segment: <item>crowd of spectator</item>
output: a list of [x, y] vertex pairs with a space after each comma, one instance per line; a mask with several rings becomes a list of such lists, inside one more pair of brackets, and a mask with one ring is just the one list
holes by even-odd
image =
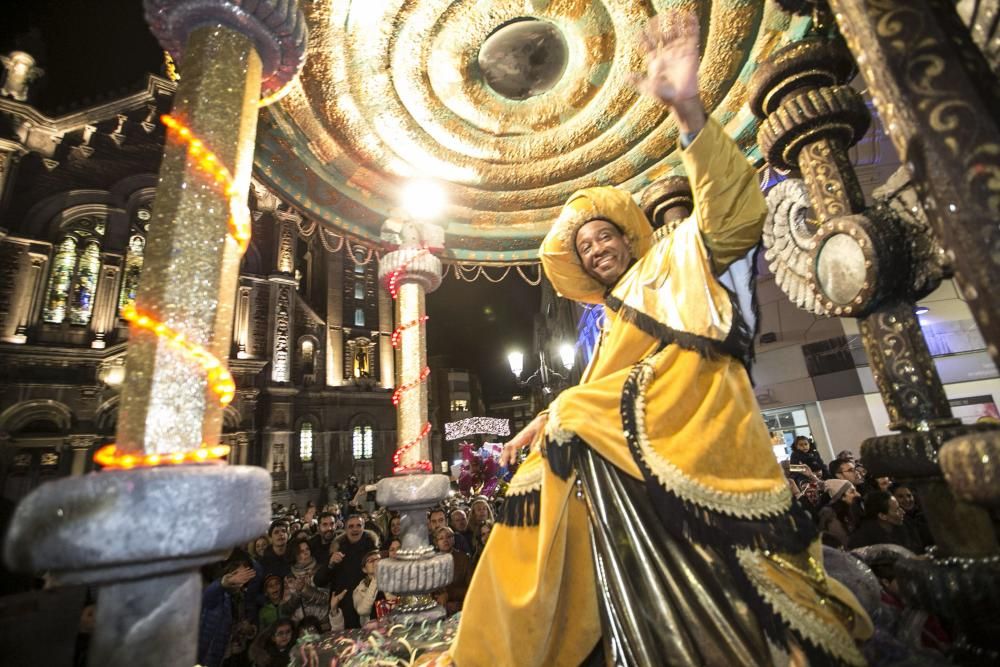
[[920, 555], [934, 544], [929, 529], [912, 487], [883, 476], [870, 480], [862, 462], [849, 450], [842, 451], [827, 466], [823, 463], [814, 443], [804, 435], [795, 439], [790, 459], [783, 464], [792, 494], [817, 522], [825, 545], [848, 550], [876, 544], [896, 544]]
[[[288, 664], [299, 637], [361, 627], [390, 613], [398, 599], [378, 586], [377, 565], [380, 558], [394, 556], [401, 549], [399, 516], [380, 507], [370, 511], [370, 503], [365, 501], [365, 489], [348, 483], [348, 503], [330, 503], [319, 509], [310, 501], [302, 512], [293, 504], [286, 508], [276, 504], [271, 508], [275, 516], [266, 533], [241, 548], [233, 549], [226, 560], [204, 570], [205, 580], [199, 629], [198, 663], [207, 667], [281, 667]], [[468, 500], [459, 496], [427, 513], [429, 547], [454, 558], [454, 576], [450, 584], [432, 595], [451, 615], [461, 611], [468, 587], [493, 525], [494, 508], [492, 499], [480, 496]]]

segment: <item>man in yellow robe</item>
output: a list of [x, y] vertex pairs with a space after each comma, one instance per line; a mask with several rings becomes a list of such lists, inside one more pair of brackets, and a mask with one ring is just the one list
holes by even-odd
[[825, 574], [814, 524], [792, 499], [756, 404], [746, 369], [754, 337], [737, 292], [747, 290], [726, 277], [758, 242], [766, 209], [753, 169], [719, 125], [707, 118], [697, 93], [698, 27], [693, 14], [673, 13], [647, 34], [648, 72], [639, 89], [673, 108], [685, 148], [681, 156], [695, 196], [694, 215], [659, 239], [629, 193], [609, 187], [584, 189], [572, 196], [540, 248], [543, 267], [556, 290], [566, 298], [605, 305], [608, 315], [597, 349], [579, 385], [565, 391], [505, 448], [505, 458], [528, 444], [533, 449], [510, 484], [505, 505], [471, 583], [451, 658], [458, 667], [532, 665], [628, 664], [641, 665], [767, 665], [787, 663], [865, 664], [855, 642], [871, 635], [870, 621], [849, 591]]

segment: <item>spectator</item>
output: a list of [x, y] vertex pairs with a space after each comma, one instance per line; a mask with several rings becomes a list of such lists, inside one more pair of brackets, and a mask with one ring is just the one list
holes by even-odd
[[378, 589], [376, 574], [377, 564], [381, 557], [379, 550], [373, 550], [365, 554], [362, 565], [363, 577], [354, 589], [353, 594], [353, 602], [362, 626], [372, 619], [375, 603], [386, 598]]
[[264, 628], [270, 626], [282, 616], [281, 607], [287, 598], [284, 584], [284, 580], [281, 576], [272, 574], [265, 577], [263, 586], [264, 598], [264, 603], [260, 608], [258, 614], [258, 628]]
[[476, 496], [472, 501], [470, 508], [471, 514], [469, 522], [473, 535], [477, 535], [481, 525], [485, 523], [493, 523], [495, 519], [492, 507], [488, 498], [484, 496]]
[[391, 558], [395, 557], [401, 547], [401, 540], [398, 538], [393, 538], [389, 543], [385, 556]]
[[267, 535], [262, 535], [256, 538], [251, 544], [248, 552], [253, 559], [260, 562], [270, 544]]
[[398, 513], [393, 513], [390, 519], [387, 539], [390, 540], [401, 539], [401, 518]]
[[435, 544], [435, 539], [434, 537], [440, 528], [446, 527], [446, 514], [444, 509], [436, 508], [430, 511], [428, 515], [428, 536], [429, 542], [433, 547]]
[[282, 520], [276, 520], [271, 523], [268, 532], [270, 545], [265, 551], [260, 561], [265, 575], [274, 574], [284, 577], [291, 575], [291, 556], [288, 552], [288, 544], [289, 536], [288, 525]]
[[455, 547], [467, 555], [471, 557], [474, 551], [473, 546], [473, 539], [474, 535], [469, 526], [469, 522], [466, 512], [461, 509], [454, 509], [450, 514], [450, 526], [454, 532], [455, 538]]
[[822, 479], [828, 476], [828, 472], [814, 444], [808, 437], [800, 435], [795, 438], [790, 459], [791, 465], [806, 465], [818, 477]]
[[438, 600], [446, 609], [449, 615], [461, 611], [468, 588], [471, 581], [472, 569], [471, 559], [464, 553], [454, 549], [454, 531], [447, 527], [441, 527], [435, 535], [435, 542], [438, 552], [445, 554], [451, 554], [454, 562], [454, 572], [452, 580], [443, 591], [438, 592], [436, 596]]
[[800, 484], [800, 494], [797, 499], [815, 521], [818, 521], [818, 517], [821, 504], [820, 481], [814, 480], [809, 480]]
[[[836, 459], [830, 463], [829, 469], [830, 477], [836, 479], [841, 479], [850, 482], [858, 493], [863, 496], [869, 490], [864, 482], [864, 478], [858, 470], [856, 464], [852, 461], [841, 459]], [[854, 518], [857, 523], [862, 516], [863, 504], [859, 503], [854, 511]]]
[[[337, 537], [331, 546], [330, 555], [326, 562], [321, 562], [315, 573], [314, 582], [317, 587], [324, 587], [334, 591], [353, 591], [364, 576], [362, 571], [363, 559], [368, 552], [378, 548], [378, 540], [374, 534], [364, 531], [362, 516], [354, 514], [348, 517], [344, 534]], [[360, 619], [354, 607], [353, 596], [348, 594], [339, 605], [344, 615], [345, 627], [349, 629], [360, 627]]]
[[335, 516], [333, 512], [325, 511], [319, 515], [318, 528], [317, 534], [310, 539], [309, 544], [313, 556], [319, 562], [328, 559], [330, 554], [330, 545], [333, 543], [335, 535]]
[[255, 619], [256, 615], [253, 603], [255, 595], [254, 591], [247, 592], [250, 583], [261, 574], [255, 568], [253, 562], [245, 552], [235, 550], [224, 565], [222, 576], [209, 584], [203, 591], [198, 639], [197, 662], [206, 667], [220, 667], [225, 659], [233, 650], [232, 641], [236, 639], [241, 651], [245, 640], [252, 637], [250, 619]]
[[477, 565], [482, 554], [485, 548], [493, 527], [493, 522], [487, 522], [480, 524], [475, 540], [475, 551], [473, 559], [473, 568]]
[[912, 488], [904, 484], [896, 484], [891, 491], [904, 512], [904, 527], [917, 538], [924, 550], [936, 544], [930, 531], [928, 523], [918, 503]]
[[824, 482], [824, 496], [827, 501], [818, 513], [818, 524], [821, 531], [826, 535], [832, 538], [832, 545], [841, 548], [846, 548], [849, 542], [850, 535], [857, 526], [850, 507], [858, 500], [859, 495], [851, 482], [840, 479], [831, 479]]
[[851, 549], [880, 544], [896, 544], [918, 553], [922, 551], [921, 545], [908, 534], [903, 527], [904, 513], [895, 497], [890, 493], [883, 491], [871, 491], [865, 498], [865, 518], [855, 532], [850, 536], [849, 545]]
[[286, 587], [292, 592], [289, 598], [285, 603], [283, 609], [292, 619], [298, 621], [307, 616], [311, 616], [320, 619], [325, 618], [329, 612], [329, 590], [318, 588], [314, 583], [314, 576], [317, 569], [317, 561], [313, 557], [308, 542], [300, 540], [291, 544], [290, 550], [295, 556], [296, 560], [292, 568], [292, 576], [286, 582]]
[[291, 656], [291, 649], [295, 642], [296, 636], [295, 624], [291, 619], [283, 618], [261, 632], [250, 648], [250, 656], [256, 667], [288, 667]]

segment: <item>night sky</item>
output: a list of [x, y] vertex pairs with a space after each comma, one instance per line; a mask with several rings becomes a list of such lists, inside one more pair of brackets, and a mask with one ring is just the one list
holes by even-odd
[[[143, 20], [141, 0], [9, 0], [3, 3], [3, 20], [0, 24], [0, 54], [22, 49], [33, 55], [46, 74], [32, 85], [32, 103], [50, 117], [123, 93], [141, 90], [146, 74], [162, 72], [162, 53]], [[506, 364], [506, 352], [515, 346], [529, 353], [533, 318], [540, 305], [540, 288], [529, 286], [512, 270], [506, 279], [495, 285], [482, 278], [469, 284], [449, 275], [439, 290], [428, 296], [429, 355], [447, 354], [454, 365], [479, 373], [486, 397], [507, 398], [517, 390]], [[490, 274], [495, 277], [503, 270], [491, 267]], [[526, 273], [535, 276], [538, 269], [530, 266]]]

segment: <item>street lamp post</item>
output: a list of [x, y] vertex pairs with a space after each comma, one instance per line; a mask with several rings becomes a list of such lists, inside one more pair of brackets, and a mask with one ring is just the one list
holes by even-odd
[[554, 397], [557, 388], [564, 388], [569, 385], [569, 372], [573, 369], [575, 358], [575, 347], [569, 343], [563, 343], [559, 348], [559, 355], [566, 374], [561, 373], [552, 368], [549, 364], [544, 350], [538, 351], [539, 364], [537, 370], [525, 379], [520, 379], [523, 372], [523, 353], [516, 350], [508, 353], [508, 363], [512, 373], [520, 386], [528, 387], [535, 386], [540, 389], [547, 403]]

